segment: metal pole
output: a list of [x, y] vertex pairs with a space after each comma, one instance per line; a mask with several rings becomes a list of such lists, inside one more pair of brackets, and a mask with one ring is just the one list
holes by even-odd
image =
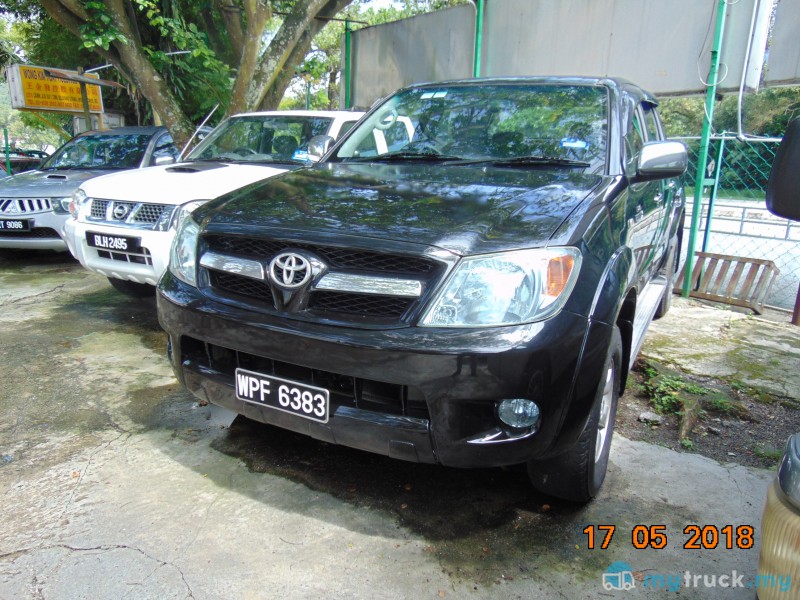
[[711, 225], [714, 206], [718, 192], [720, 175], [724, 157], [725, 141], [725, 137], [722, 137], [719, 142], [714, 178], [714, 184], [712, 188], [709, 200], [708, 209], [706, 220], [704, 236], [702, 244], [702, 251], [707, 252], [708, 242], [711, 232]]
[[310, 110], [311, 106], [311, 83], [310, 78], [305, 82], [307, 83], [306, 88], [306, 110]]
[[705, 175], [714, 109], [716, 98], [717, 80], [719, 71], [720, 53], [724, 36], [725, 20], [728, 2], [724, 0], [718, 0], [716, 26], [713, 48], [711, 52], [711, 62], [709, 71], [705, 104], [705, 112], [701, 137], [701, 144], [698, 158], [690, 234], [689, 236], [682, 293], [682, 297], [688, 297], [690, 292], [696, 242], [702, 207], [702, 190], [706, 182]]
[[[83, 107], [84, 117], [86, 121], [86, 126], [85, 131], [88, 131], [92, 129], [92, 125], [87, 89], [86, 84], [82, 80], [79, 84], [82, 102]], [[83, 75], [84, 71], [81, 67], [77, 67], [77, 71], [79, 75]]]
[[344, 71], [344, 108], [348, 110], [351, 106], [351, 32], [349, 19], [345, 19], [345, 48]]
[[5, 154], [6, 172], [9, 176], [11, 175], [10, 154], [9, 150], [8, 131], [7, 127], [4, 127], [3, 130], [4, 134], [5, 150]]
[[475, 0], [476, 4], [476, 25], [474, 49], [474, 54], [473, 77], [477, 78], [481, 76], [481, 62], [482, 48], [483, 24], [485, 4], [485, 0]]

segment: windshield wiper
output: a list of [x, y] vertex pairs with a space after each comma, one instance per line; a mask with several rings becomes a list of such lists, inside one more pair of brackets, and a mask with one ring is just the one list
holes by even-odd
[[439, 154], [432, 152], [422, 152], [400, 151], [402, 152], [389, 153], [381, 155], [368, 157], [357, 157], [349, 159], [348, 162], [420, 162], [442, 162], [463, 160], [461, 157]]
[[523, 156], [518, 157], [470, 160], [457, 163], [460, 165], [468, 165], [489, 164], [493, 166], [553, 166], [564, 167], [585, 168], [591, 166], [588, 162], [555, 157], [537, 156]]

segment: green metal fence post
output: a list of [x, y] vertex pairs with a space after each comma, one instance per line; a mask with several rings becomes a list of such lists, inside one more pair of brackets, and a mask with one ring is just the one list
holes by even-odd
[[716, 95], [720, 58], [720, 53], [724, 36], [725, 20], [728, 2], [724, 0], [718, 0], [715, 35], [708, 78], [704, 117], [700, 149], [698, 159], [690, 234], [688, 244], [684, 279], [682, 290], [682, 297], [688, 297], [690, 292], [697, 232], [698, 232], [702, 207], [702, 189], [707, 182], [705, 176]]
[[710, 194], [704, 234], [701, 250], [706, 253], [711, 230], [711, 225], [714, 206], [718, 193], [721, 170], [724, 158], [725, 144], [725, 137], [723, 136], [719, 141], [714, 177], [714, 182]]
[[477, 78], [481, 76], [481, 59], [482, 49], [483, 27], [485, 0], [476, 0], [476, 25], [474, 49], [473, 77]]
[[345, 18], [345, 53], [344, 76], [344, 108], [348, 110], [351, 106], [351, 81], [352, 77], [351, 68], [351, 37], [350, 20]]

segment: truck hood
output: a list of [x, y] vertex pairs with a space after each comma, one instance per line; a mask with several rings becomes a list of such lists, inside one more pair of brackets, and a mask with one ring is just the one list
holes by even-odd
[[137, 202], [146, 201], [168, 204], [179, 205], [190, 201], [212, 199], [244, 186], [287, 171], [290, 167], [286, 165], [248, 164], [212, 162], [202, 162], [198, 161], [173, 164], [117, 173], [89, 181], [81, 187], [89, 197]]
[[91, 169], [74, 169], [66, 170], [30, 171], [0, 179], [0, 197], [6, 198], [11, 197], [69, 197], [75, 189], [88, 180], [109, 174], [109, 170]]
[[328, 163], [290, 173], [278, 178], [241, 189], [202, 207], [196, 215], [209, 230], [246, 235], [264, 235], [265, 229], [294, 239], [311, 240], [355, 236], [433, 246], [463, 255], [545, 245], [559, 226], [602, 180], [600, 176], [580, 174], [570, 170], [510, 169], [438, 165], [380, 165]]

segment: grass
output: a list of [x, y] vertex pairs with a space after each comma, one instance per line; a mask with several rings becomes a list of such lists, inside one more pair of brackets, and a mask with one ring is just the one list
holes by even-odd
[[645, 372], [646, 379], [645, 388], [658, 414], [677, 414], [681, 411], [683, 404], [683, 395], [704, 396], [708, 394], [709, 390], [679, 377], [668, 375], [659, 376], [654, 368], [649, 369], [657, 375], [650, 377], [646, 367]]
[[756, 444], [753, 449], [754, 454], [759, 458], [770, 462], [776, 465], [782, 458], [784, 453], [782, 449], [778, 449], [762, 444]]
[[712, 398], [707, 402], [708, 409], [714, 412], [729, 415], [734, 414], [738, 414], [739, 410], [728, 397], [719, 395]]

